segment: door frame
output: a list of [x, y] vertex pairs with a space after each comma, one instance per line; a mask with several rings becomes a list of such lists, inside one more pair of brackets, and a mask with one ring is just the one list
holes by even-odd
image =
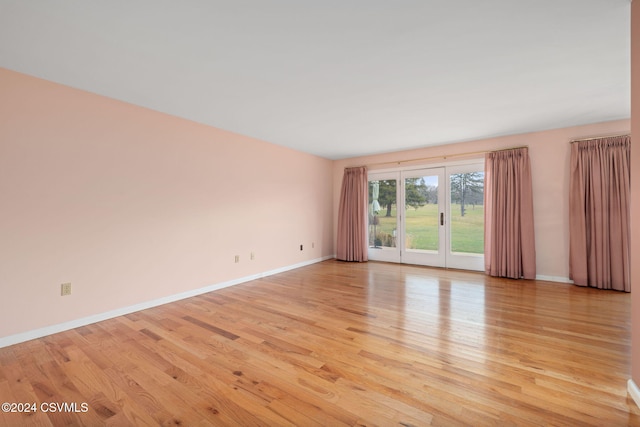
[[[425, 164], [374, 170], [368, 171], [368, 183], [372, 174], [377, 179], [396, 179], [396, 247], [392, 248], [385, 247], [381, 248], [368, 247], [369, 260], [422, 265], [480, 271], [484, 271], [484, 255], [472, 254], [451, 253], [450, 236], [451, 213], [450, 176], [456, 173], [461, 173], [465, 168], [479, 165], [484, 163], [484, 158], [474, 158], [465, 160], [453, 161], [446, 161], [429, 164]], [[434, 257], [426, 257], [426, 260], [422, 260], [413, 253], [405, 250], [405, 226], [403, 213], [405, 212], [404, 196], [405, 186], [405, 174], [410, 176], [423, 171], [436, 170], [441, 168], [444, 172], [443, 186], [439, 184], [439, 211], [444, 213], [445, 224], [439, 228], [442, 257], [442, 261], [434, 261]], [[369, 233], [369, 224], [367, 224], [367, 233]]]
[[[367, 238], [368, 254], [369, 260], [389, 262], [401, 263], [400, 240], [397, 236], [398, 232], [400, 217], [400, 211], [398, 198], [400, 185], [399, 178], [399, 170], [391, 170], [389, 171], [382, 171], [368, 172], [367, 184], [372, 180], [369, 178], [371, 174], [374, 174], [377, 181], [393, 179], [397, 180], [396, 187], [396, 226], [395, 233], [396, 231], [395, 247], [371, 247], [369, 244], [369, 240]], [[369, 230], [370, 225], [367, 221], [367, 236], [369, 235], [370, 229]]]
[[[398, 211], [401, 212], [398, 224], [400, 239], [399, 247], [400, 249], [400, 262], [408, 264], [432, 266], [437, 267], [446, 267], [446, 249], [448, 246], [446, 228], [446, 202], [446, 168], [441, 166], [416, 169], [404, 170], [399, 172], [401, 182], [400, 199], [401, 206], [398, 206]], [[406, 214], [407, 210], [406, 201], [406, 179], [409, 178], [428, 176], [438, 176], [438, 216], [444, 216], [443, 222], [437, 226], [439, 248], [437, 251], [433, 251], [414, 249], [407, 249], [406, 240], [407, 235], [406, 224]]]

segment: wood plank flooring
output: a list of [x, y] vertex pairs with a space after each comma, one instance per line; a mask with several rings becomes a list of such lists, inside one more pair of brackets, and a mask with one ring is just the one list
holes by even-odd
[[[626, 392], [626, 383], [630, 375], [630, 295], [553, 283], [489, 278], [477, 273], [378, 263], [344, 263], [332, 260], [10, 347], [0, 349], [0, 402], [36, 403], [35, 413], [0, 413], [0, 426], [103, 425], [264, 426], [615, 426], [640, 425], [640, 412]], [[62, 410], [44, 412], [41, 404], [66, 403]]]

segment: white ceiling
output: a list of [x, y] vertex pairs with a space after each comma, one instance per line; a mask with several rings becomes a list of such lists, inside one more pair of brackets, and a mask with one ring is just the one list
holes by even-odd
[[0, 66], [88, 91], [332, 159], [620, 119], [630, 117], [630, 0], [178, 0], [0, 0]]

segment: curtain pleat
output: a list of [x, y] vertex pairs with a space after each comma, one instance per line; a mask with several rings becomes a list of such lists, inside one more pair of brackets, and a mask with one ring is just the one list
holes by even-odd
[[536, 275], [536, 264], [531, 170], [529, 157], [527, 148], [521, 148], [487, 153], [485, 160], [485, 270], [488, 275], [500, 277], [534, 279]]
[[575, 142], [571, 146], [570, 195], [570, 276], [576, 285], [630, 292], [630, 255], [629, 251], [630, 227], [630, 136], [623, 136]]
[[345, 168], [340, 198], [338, 218], [338, 229], [336, 254], [338, 260], [361, 262], [368, 260], [367, 236], [368, 204], [368, 180], [366, 167]]

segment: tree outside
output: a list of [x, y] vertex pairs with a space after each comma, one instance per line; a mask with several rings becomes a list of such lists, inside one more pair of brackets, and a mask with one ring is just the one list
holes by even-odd
[[424, 178], [405, 178], [405, 204], [407, 207], [411, 207], [416, 210], [423, 206], [427, 203], [427, 196], [426, 191], [427, 189]]
[[381, 207], [383, 207], [386, 211], [385, 216], [390, 217], [393, 206], [397, 203], [396, 198], [396, 186], [397, 188], [396, 180], [379, 180], [379, 194], [378, 201]]
[[474, 207], [477, 205], [482, 205], [484, 196], [484, 172], [472, 172], [468, 173], [454, 174], [450, 175], [451, 204], [459, 204], [460, 208], [460, 214], [463, 218], [465, 216], [468, 205], [472, 205]]

